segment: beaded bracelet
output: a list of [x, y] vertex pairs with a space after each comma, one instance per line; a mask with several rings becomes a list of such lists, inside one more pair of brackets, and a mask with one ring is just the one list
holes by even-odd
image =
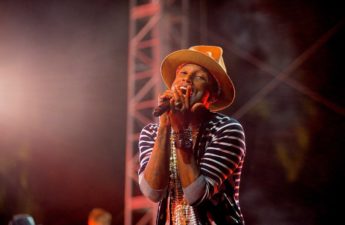
[[189, 128], [182, 130], [182, 132], [173, 132], [173, 137], [175, 141], [175, 147], [179, 149], [186, 149], [184, 150], [190, 149], [193, 147], [192, 130]]

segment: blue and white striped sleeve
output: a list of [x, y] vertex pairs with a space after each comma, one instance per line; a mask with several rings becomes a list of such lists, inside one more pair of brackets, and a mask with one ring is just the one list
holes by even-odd
[[239, 122], [233, 119], [223, 119], [217, 126], [214, 133], [212, 135], [212, 139], [206, 147], [205, 153], [200, 162], [200, 169], [201, 175], [190, 185], [184, 189], [184, 193], [187, 200], [191, 205], [197, 205], [207, 199], [211, 198], [214, 194], [218, 192], [218, 188], [229, 176], [233, 175], [234, 171], [239, 167], [243, 160], [245, 153], [245, 137], [243, 129]]
[[139, 139], [139, 163], [140, 163], [138, 172], [139, 176], [145, 169], [151, 155], [155, 141], [156, 135], [157, 125], [153, 124], [149, 124], [143, 128], [140, 134]]
[[139, 163], [140, 163], [138, 172], [139, 178], [139, 185], [140, 189], [144, 195], [150, 199], [155, 202], [158, 202], [163, 197], [165, 193], [167, 188], [166, 188], [159, 190], [151, 188], [151, 187], [147, 182], [145, 178], [143, 173], [150, 158], [154, 145], [157, 134], [157, 125], [155, 124], [149, 124], [143, 128], [140, 134], [139, 141]]

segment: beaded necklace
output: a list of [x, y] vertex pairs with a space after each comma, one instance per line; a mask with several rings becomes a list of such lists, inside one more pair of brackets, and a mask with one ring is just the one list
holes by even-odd
[[197, 218], [194, 208], [187, 203], [184, 197], [182, 188], [177, 167], [177, 159], [176, 154], [175, 139], [174, 141], [175, 136], [171, 132], [170, 137], [170, 144], [171, 152], [169, 166], [170, 173], [169, 190], [169, 200], [170, 198], [169, 205], [170, 211], [171, 225], [198, 225]]

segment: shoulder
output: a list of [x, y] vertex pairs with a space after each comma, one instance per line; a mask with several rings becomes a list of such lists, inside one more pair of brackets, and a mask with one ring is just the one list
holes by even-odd
[[210, 130], [218, 131], [223, 129], [226, 128], [234, 128], [238, 129], [243, 130], [243, 128], [240, 122], [234, 118], [228, 116], [220, 113], [212, 113], [211, 118], [209, 122], [209, 126]]
[[146, 125], [142, 130], [151, 131], [157, 131], [158, 127], [158, 124], [154, 123], [150, 123]]
[[158, 125], [155, 123], [149, 123], [151, 124], [147, 124], [141, 131], [140, 136], [148, 136], [152, 137], [156, 136], [158, 128]]

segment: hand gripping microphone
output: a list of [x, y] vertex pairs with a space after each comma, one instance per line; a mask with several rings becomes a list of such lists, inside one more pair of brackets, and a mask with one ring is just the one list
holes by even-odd
[[[153, 112], [153, 116], [156, 117], [158, 117], [164, 113], [170, 110], [171, 109], [170, 106], [170, 98], [164, 98], [160, 105], [159, 105], [155, 108], [154, 108]], [[180, 109], [182, 107], [182, 103], [180, 102], [175, 102], [174, 109]]]
[[170, 100], [169, 98], [165, 98], [162, 103], [155, 108], [154, 108], [153, 112], [153, 116], [156, 117], [158, 117], [164, 113], [170, 110]]

